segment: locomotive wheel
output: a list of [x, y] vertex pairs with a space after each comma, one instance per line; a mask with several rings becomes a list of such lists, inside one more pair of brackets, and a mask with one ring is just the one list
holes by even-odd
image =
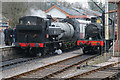
[[36, 56], [36, 50], [34, 48], [30, 48], [29, 50], [29, 54], [32, 56]]
[[43, 55], [41, 51], [40, 53], [40, 50], [37, 48], [30, 48], [29, 50], [29, 54], [32, 56], [38, 56], [39, 57]]
[[94, 47], [92, 50], [94, 54], [102, 54], [104, 50], [103, 49], [100, 45], [99, 47]]
[[102, 54], [104, 52], [104, 48], [100, 46], [98, 47], [96, 47], [95, 50], [96, 50], [95, 53], [98, 54]]
[[95, 47], [94, 50], [95, 50], [94, 53], [96, 54], [100, 54], [101, 50], [100, 52], [100, 47]]
[[84, 47], [83, 49], [83, 53], [86, 54], [95, 54], [96, 53], [95, 48], [91, 47]]
[[87, 47], [84, 47], [83, 50], [84, 55], [85, 54], [89, 54], [90, 52]]
[[100, 47], [95, 47], [97, 46], [93, 47], [91, 50], [93, 55], [94, 54], [100, 54]]

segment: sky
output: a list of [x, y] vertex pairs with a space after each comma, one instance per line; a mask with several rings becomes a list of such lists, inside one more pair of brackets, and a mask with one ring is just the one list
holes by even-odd
[[[85, 3], [91, 0], [65, 0], [65, 1], [73, 3], [74, 2], [80, 2]], [[106, 1], [104, 0], [94, 0], [96, 1], [104, 3]]]
[[[64, 0], [71, 3], [78, 2], [82, 3], [83, 5], [81, 6], [88, 8], [88, 3], [87, 2], [91, 0]], [[102, 2], [104, 5], [105, 1], [106, 0], [96, 0], [94, 1]]]

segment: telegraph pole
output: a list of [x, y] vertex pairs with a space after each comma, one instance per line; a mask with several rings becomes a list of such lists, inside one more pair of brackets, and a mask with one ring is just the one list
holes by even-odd
[[[108, 19], [109, 18], [108, 14], [105, 14], [105, 39], [108, 40], [109, 38], [109, 32]], [[108, 11], [108, 0], [105, 0], [105, 13], [109, 12]]]
[[[114, 26], [114, 30], [113, 33], [114, 31], [113, 38], [113, 56], [115, 56], [115, 28]], [[115, 27], [116, 19], [116, 13], [114, 12], [114, 25]], [[115, 1], [114, 11], [116, 9], [116, 0]]]
[[[105, 51], [104, 55], [105, 59], [106, 57], [107, 50], [109, 46], [108, 42], [109, 38], [109, 32], [108, 19], [109, 18], [108, 14], [105, 14]], [[105, 13], [109, 12], [108, 11], [108, 0], [105, 0]]]

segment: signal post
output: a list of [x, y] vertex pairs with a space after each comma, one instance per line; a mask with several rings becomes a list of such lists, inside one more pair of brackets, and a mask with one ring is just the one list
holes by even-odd
[[108, 0], [109, 2], [110, 3], [117, 4], [117, 41], [115, 45], [115, 51], [119, 52], [120, 55], [120, 0]]
[[119, 53], [120, 51], [120, 0], [117, 4], [117, 34], [118, 46], [119, 46], [118, 49]]

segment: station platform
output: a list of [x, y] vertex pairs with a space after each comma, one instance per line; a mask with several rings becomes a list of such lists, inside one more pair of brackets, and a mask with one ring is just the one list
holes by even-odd
[[0, 45], [0, 49], [2, 48], [6, 48], [13, 47], [15, 46], [10, 46]]

